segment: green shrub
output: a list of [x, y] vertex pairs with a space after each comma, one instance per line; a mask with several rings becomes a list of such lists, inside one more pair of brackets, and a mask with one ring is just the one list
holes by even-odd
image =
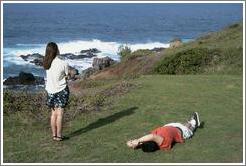
[[204, 72], [206, 67], [211, 64], [212, 61], [214, 56], [218, 56], [219, 52], [220, 51], [215, 50], [211, 50], [204, 48], [193, 48], [188, 50], [182, 51], [170, 56], [168, 56], [161, 60], [156, 66], [154, 70], [156, 73], [161, 74], [196, 74]]
[[10, 116], [16, 115], [14, 116], [19, 119], [18, 120], [18, 121], [27, 122], [30, 124], [36, 123], [36, 122], [40, 123], [47, 124], [47, 120], [49, 116], [49, 110], [45, 103], [46, 103], [46, 94], [44, 93], [39, 93], [35, 94], [33, 93], [21, 92], [5, 91], [3, 94], [3, 111], [5, 116], [9, 115]]
[[37, 112], [41, 110], [42, 110], [41, 106], [45, 106], [45, 94], [42, 94], [42, 93], [34, 95], [30, 93], [25, 92], [15, 93], [10, 91], [10, 92], [7, 91], [3, 93], [4, 112], [19, 112], [17, 111], [24, 112], [26, 111]]
[[218, 72], [225, 74], [242, 74], [243, 72], [243, 50], [242, 46], [237, 47], [239, 48], [226, 48], [222, 51], [222, 55], [220, 59], [221, 62], [220, 63], [221, 66], [224, 66], [224, 68], [219, 68]]
[[130, 47], [129, 47], [126, 45], [120, 45], [118, 49], [118, 53], [122, 59], [123, 58], [124, 58], [130, 55], [131, 54], [131, 50]]
[[127, 45], [121, 45], [118, 49], [118, 54], [120, 55], [121, 59], [127, 60], [137, 58], [135, 57], [146, 56], [150, 56], [155, 55], [154, 52], [148, 49], [139, 49], [133, 52], [132, 51]]
[[130, 56], [126, 57], [129, 59], [131, 59], [142, 56], [150, 56], [154, 55], [154, 52], [149, 50], [150, 49], [140, 49], [138, 50], [137, 50], [131, 53]]

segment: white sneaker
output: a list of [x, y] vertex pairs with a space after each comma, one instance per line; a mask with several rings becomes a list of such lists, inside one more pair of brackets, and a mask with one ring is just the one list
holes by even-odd
[[198, 113], [196, 112], [193, 113], [193, 118], [196, 122], [196, 127], [199, 127], [200, 126], [200, 122]]
[[195, 128], [196, 128], [200, 126], [200, 122], [198, 113], [197, 112], [193, 112], [189, 120], [188, 119], [188, 123], [190, 123], [194, 129]]

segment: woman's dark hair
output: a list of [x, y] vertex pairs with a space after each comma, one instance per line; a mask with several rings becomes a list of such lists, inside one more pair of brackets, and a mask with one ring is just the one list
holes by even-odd
[[137, 148], [141, 148], [143, 151], [144, 152], [153, 152], [160, 149], [159, 148], [159, 147], [157, 143], [153, 141], [147, 141], [149, 142], [145, 142], [139, 145]]
[[45, 55], [43, 61], [43, 66], [45, 70], [48, 70], [50, 67], [52, 62], [57, 55], [58, 53], [59, 55], [59, 50], [57, 44], [53, 42], [49, 42], [46, 47], [46, 50]]

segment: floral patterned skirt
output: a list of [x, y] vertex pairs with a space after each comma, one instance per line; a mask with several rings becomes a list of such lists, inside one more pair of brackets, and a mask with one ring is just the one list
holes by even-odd
[[70, 94], [69, 89], [67, 85], [66, 88], [59, 92], [53, 94], [49, 93], [48, 93], [47, 97], [47, 101], [46, 103], [49, 108], [63, 108], [68, 104], [69, 94], [69, 92]]

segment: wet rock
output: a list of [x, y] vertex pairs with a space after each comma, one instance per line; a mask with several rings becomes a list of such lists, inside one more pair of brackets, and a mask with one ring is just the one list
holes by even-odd
[[85, 79], [86, 78], [90, 77], [90, 76], [98, 71], [103, 70], [105, 68], [109, 67], [117, 62], [112, 59], [108, 57], [103, 57], [105, 58], [94, 58], [93, 61], [92, 67], [91, 67], [87, 69], [82, 71], [81, 76], [81, 77]]
[[42, 77], [35, 76], [31, 73], [20, 72], [19, 75], [20, 76], [11, 77], [7, 78], [3, 83], [5, 85], [41, 85], [45, 83], [44, 78]]
[[70, 53], [65, 53], [67, 54], [63, 54], [59, 55], [59, 58], [64, 60], [65, 59], [69, 59], [73, 60], [87, 58], [91, 58], [97, 55], [93, 54], [89, 54], [81, 55], [83, 54], [77, 55]]
[[43, 58], [42, 60], [38, 59], [35, 59], [32, 61], [29, 62], [32, 63], [38, 66], [43, 66]]
[[97, 70], [101, 70], [110, 66], [114, 64], [115, 62], [114, 60], [108, 57], [103, 57], [105, 58], [94, 58], [93, 61], [92, 65], [94, 69], [95, 68]]
[[20, 55], [20, 57], [24, 60], [34, 64], [38, 66], [43, 66], [43, 55], [42, 55], [38, 53], [33, 53], [35, 54]]
[[73, 60], [77, 59], [90, 58], [97, 56], [96, 54], [102, 52], [95, 48], [91, 48], [93, 49], [81, 50], [79, 55], [76, 55], [72, 53], [67, 53], [59, 55], [60, 58], [63, 59], [69, 59]]
[[182, 40], [178, 38], [173, 39], [170, 43], [170, 48], [174, 48], [178, 47], [182, 45]]
[[[61, 59], [65, 60], [66, 59], [74, 60], [78, 59], [91, 58], [97, 56], [96, 54], [101, 52], [97, 49], [95, 48], [91, 48], [93, 49], [81, 50], [79, 55], [78, 55], [71, 53], [60, 54], [58, 57]], [[34, 64], [38, 66], [43, 66], [43, 58], [44, 56], [38, 53], [33, 53], [35, 54], [20, 55], [20, 57], [24, 60]]]
[[79, 52], [82, 54], [89, 54], [87, 53], [91, 54], [89, 53], [96, 54], [102, 52], [100, 51], [96, 48], [90, 48], [92, 49], [82, 50]]

